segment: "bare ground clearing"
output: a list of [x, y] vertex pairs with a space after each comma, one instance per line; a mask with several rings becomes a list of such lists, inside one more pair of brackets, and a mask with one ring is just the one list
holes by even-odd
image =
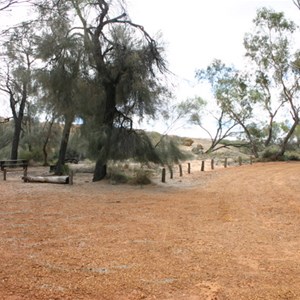
[[90, 182], [90, 174], [76, 174], [74, 186], [53, 184], [23, 183], [20, 179], [20, 174], [9, 174], [6, 182], [0, 180], [0, 299], [10, 300], [31, 299], [104, 299], [110, 300], [141, 299], [189, 300], [258, 299], [300, 299], [300, 163], [269, 163], [222, 169], [202, 173], [197, 171], [168, 183], [141, 187]]

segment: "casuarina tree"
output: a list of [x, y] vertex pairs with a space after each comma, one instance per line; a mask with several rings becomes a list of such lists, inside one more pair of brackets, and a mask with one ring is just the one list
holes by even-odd
[[[117, 149], [114, 143], [116, 133], [124, 138], [129, 137], [134, 130], [133, 125], [133, 117], [138, 115], [141, 119], [144, 115], [154, 115], [161, 102], [165, 89], [161, 83], [161, 74], [167, 71], [166, 65], [163, 55], [163, 48], [148, 33], [141, 25], [133, 23], [126, 11], [123, 1], [109, 1], [103, 0], [89, 1], [70, 0], [82, 25], [85, 50], [88, 56], [91, 69], [90, 75], [100, 91], [95, 103], [93, 98], [93, 115], [88, 121], [93, 120], [93, 126], [96, 140], [93, 144], [94, 150], [97, 154], [93, 181], [102, 180], [106, 175], [107, 163]], [[90, 20], [88, 16], [94, 16]]]

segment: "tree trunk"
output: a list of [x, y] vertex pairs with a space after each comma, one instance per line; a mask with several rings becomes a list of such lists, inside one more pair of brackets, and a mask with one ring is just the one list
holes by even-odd
[[16, 118], [18, 119], [14, 119], [14, 131], [12, 143], [11, 154], [11, 159], [14, 160], [18, 159], [18, 150], [20, 139], [21, 132], [22, 128], [22, 119], [20, 118]]
[[270, 145], [273, 135], [273, 115], [270, 120], [269, 126], [268, 129], [268, 136], [264, 144], [266, 148], [267, 147]]
[[43, 146], [44, 163], [43, 164], [44, 166], [48, 166], [49, 165], [48, 161], [48, 157], [47, 146], [51, 135], [52, 127], [54, 123], [55, 117], [52, 117], [51, 121], [49, 122], [49, 126], [45, 140]]
[[103, 128], [105, 129], [102, 129], [107, 131], [105, 135], [106, 136], [105, 140], [100, 142], [99, 145], [98, 149], [99, 149], [98, 159], [97, 159], [94, 171], [93, 180], [94, 182], [102, 180], [106, 177], [107, 173], [107, 164], [110, 148], [110, 142], [111, 128]]
[[259, 157], [257, 145], [255, 141], [253, 140], [251, 135], [249, 131], [245, 125], [240, 123], [240, 124], [243, 128], [246, 135], [249, 141], [250, 145], [251, 151], [255, 158], [258, 158]]
[[281, 145], [281, 147], [279, 151], [275, 154], [274, 159], [277, 160], [284, 155], [285, 152], [288, 144], [289, 140], [293, 134], [296, 128], [299, 123], [299, 118], [295, 118], [293, 124], [283, 141]]
[[55, 175], [62, 175], [63, 171], [63, 167], [65, 163], [65, 158], [68, 144], [70, 132], [71, 131], [72, 123], [74, 119], [74, 115], [73, 114], [71, 115], [65, 115], [65, 122], [63, 130], [62, 136], [59, 153], [58, 159], [55, 170]]
[[109, 158], [110, 146], [111, 132], [113, 128], [113, 124], [115, 116], [116, 109], [115, 104], [116, 106], [116, 95], [115, 86], [116, 86], [114, 82], [109, 82], [105, 85], [106, 97], [106, 103], [103, 112], [102, 127], [106, 132], [105, 136], [106, 136], [105, 140], [99, 141], [99, 148], [98, 146], [99, 154], [98, 159], [97, 159], [94, 171], [93, 181], [99, 181], [105, 178], [107, 174], [107, 162]]
[[102, 160], [98, 159], [96, 163], [96, 164], [93, 177], [93, 181], [99, 181], [105, 178], [107, 174], [107, 165]]

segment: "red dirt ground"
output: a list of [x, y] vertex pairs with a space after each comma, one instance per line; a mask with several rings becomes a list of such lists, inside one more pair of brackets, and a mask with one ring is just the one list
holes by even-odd
[[109, 300], [142, 299], [188, 300], [259, 299], [300, 299], [300, 163], [269, 163], [215, 170], [211, 172], [195, 172], [167, 183], [141, 187], [90, 182], [90, 175], [76, 174], [74, 185], [23, 183], [19, 175], [9, 174], [6, 182], [0, 180], [0, 299], [10, 300], [33, 299], [105, 299]]

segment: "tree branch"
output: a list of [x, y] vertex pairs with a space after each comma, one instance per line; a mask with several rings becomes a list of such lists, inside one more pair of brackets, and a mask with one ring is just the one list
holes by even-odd
[[300, 10], [300, 0], [293, 0], [293, 2], [298, 9]]

